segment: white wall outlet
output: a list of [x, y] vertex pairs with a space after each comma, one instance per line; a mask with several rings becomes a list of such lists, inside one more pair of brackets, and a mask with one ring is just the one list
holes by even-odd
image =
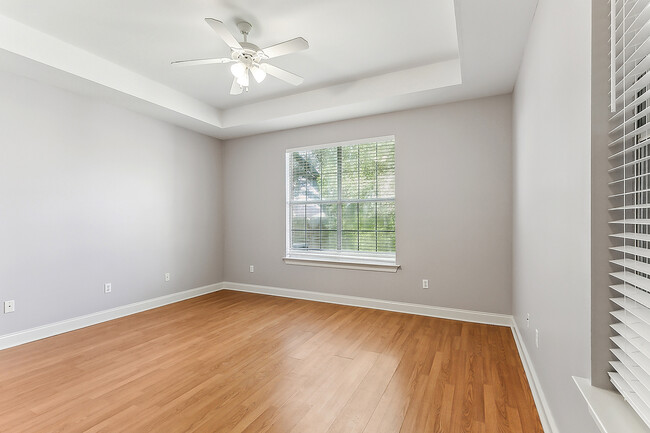
[[539, 333], [538, 329], [535, 329], [535, 340], [536, 348], [539, 349]]
[[111, 283], [105, 283], [104, 286], [104, 293], [111, 293], [112, 289], [112, 287]]
[[527, 313], [526, 320], [526, 327], [529, 328], [530, 326], [530, 313]]
[[11, 313], [15, 311], [15, 301], [13, 300], [7, 300], [9, 301], [4, 301], [4, 313]]
[[422, 288], [427, 289], [429, 288], [429, 280], [427, 279], [423, 279], [422, 282]]
[[171, 278], [171, 277], [170, 273], [165, 273], [164, 276], [164, 280], [165, 282], [169, 282]]
[[249, 267], [249, 271], [250, 273], [254, 273], [254, 265], [250, 265]]

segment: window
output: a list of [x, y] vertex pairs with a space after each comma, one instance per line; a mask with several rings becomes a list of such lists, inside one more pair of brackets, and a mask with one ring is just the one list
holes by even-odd
[[611, 326], [615, 333], [611, 339], [613, 343], [610, 379], [614, 385], [650, 427], [650, 130], [647, 88], [650, 84], [649, 64], [648, 33], [643, 31], [650, 20], [647, 14], [639, 14], [648, 5], [648, 1], [630, 2], [612, 2], [611, 81], [611, 100], [612, 110], [610, 170], [611, 232], [612, 300], [614, 322]]
[[287, 256], [284, 260], [296, 265], [296, 259], [333, 263], [362, 264], [379, 266], [386, 265], [395, 269], [395, 140], [392, 136], [297, 149], [289, 149], [286, 154], [287, 174]]

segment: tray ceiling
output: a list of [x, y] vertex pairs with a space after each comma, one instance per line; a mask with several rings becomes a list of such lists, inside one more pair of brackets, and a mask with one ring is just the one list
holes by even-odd
[[[69, 0], [48, 1], [0, 0], [0, 68], [85, 94], [106, 98], [118, 104], [216, 137], [225, 138], [426, 105], [508, 92], [513, 86], [536, 1], [529, 0], [433, 0], [384, 0], [326, 1], [284, 0], [265, 3], [259, 0], [182, 2], [170, 0], [103, 0], [99, 1]], [[242, 19], [254, 24], [249, 40], [262, 48], [300, 35], [310, 42], [309, 50], [274, 59], [269, 62], [306, 78], [304, 84], [295, 88], [270, 76], [262, 84], [253, 83], [249, 92], [236, 96], [228, 95], [232, 78], [228, 66], [219, 64], [184, 68], [170, 67], [172, 60], [229, 56], [229, 49], [204, 22], [205, 16], [222, 20], [237, 37], [236, 23]]]

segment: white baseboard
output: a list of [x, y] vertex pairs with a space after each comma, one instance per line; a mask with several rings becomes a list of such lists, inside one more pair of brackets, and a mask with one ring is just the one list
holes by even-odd
[[465, 310], [367, 298], [264, 286], [227, 282], [223, 282], [188, 290], [73, 318], [5, 335], [0, 335], [0, 350], [60, 334], [122, 317], [217, 291], [225, 288], [237, 291], [270, 295], [376, 309], [478, 323], [506, 326], [511, 326], [512, 316], [500, 314], [480, 312]]
[[519, 353], [538, 412], [543, 429], [545, 433], [558, 433], [559, 431], [553, 417], [549, 406], [542, 389], [541, 384], [533, 366], [530, 356], [515, 320], [513, 316], [511, 325], [513, 336], [517, 346]]
[[221, 289], [221, 284], [218, 283], [206, 286], [175, 293], [122, 306], [41, 326], [10, 334], [0, 335], [0, 350], [71, 331], [129, 315], [199, 296], [217, 291]]
[[360, 307], [477, 323], [511, 327], [543, 427], [546, 433], [559, 433], [543, 393], [529, 355], [514, 318], [510, 315], [474, 311], [359, 297], [326, 293], [229, 282], [223, 282], [155, 298], [46, 325], [10, 334], [0, 336], [0, 350], [100, 323], [177, 302], [224, 289], [321, 302]]
[[417, 304], [344, 295], [308, 291], [229, 282], [224, 282], [219, 285], [223, 289], [228, 289], [237, 291], [262, 294], [299, 299], [344, 305], [368, 308], [440, 318], [510, 327], [512, 323], [512, 315], [481, 312]]
[[529, 355], [513, 316], [508, 315], [473, 311], [391, 301], [318, 292], [228, 282], [224, 282], [219, 285], [222, 289], [284, 297], [314, 301], [376, 309], [448, 319], [502, 326], [507, 326], [511, 328], [536, 406], [545, 433], [559, 433]]

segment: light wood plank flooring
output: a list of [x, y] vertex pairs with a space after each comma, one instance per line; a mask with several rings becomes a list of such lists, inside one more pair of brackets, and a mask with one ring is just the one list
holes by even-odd
[[229, 291], [222, 291], [9, 349], [0, 352], [0, 432], [181, 432], [382, 433], [461, 432], [499, 433], [514, 432], [537, 433], [543, 432], [510, 329], [382, 311]]

